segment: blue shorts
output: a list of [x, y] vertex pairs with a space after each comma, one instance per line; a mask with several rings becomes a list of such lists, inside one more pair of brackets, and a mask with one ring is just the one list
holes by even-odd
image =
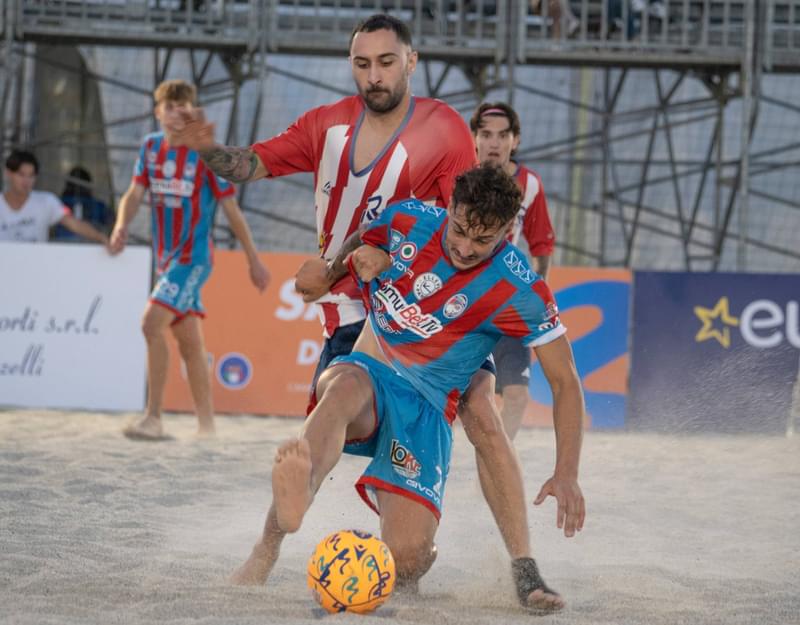
[[335, 359], [330, 366], [347, 363], [361, 367], [371, 378], [375, 400], [376, 426], [372, 434], [366, 439], [345, 441], [344, 453], [372, 457], [371, 461], [356, 484], [356, 489], [366, 504], [378, 513], [374, 491], [378, 489], [404, 496], [425, 506], [439, 519], [446, 480], [449, 471], [452, 443], [452, 431], [443, 414], [417, 392], [412, 385], [388, 366], [363, 353], [355, 353]]
[[173, 263], [157, 276], [156, 283], [150, 297], [150, 301], [155, 302], [173, 311], [180, 320], [190, 313], [202, 317], [206, 314], [200, 299], [200, 290], [208, 278], [211, 272], [211, 266], [206, 264], [188, 265]]
[[[341, 326], [336, 329], [330, 338], [326, 338], [319, 359], [311, 384], [312, 394], [311, 407], [315, 404], [313, 393], [320, 375], [331, 363], [337, 357], [350, 354], [365, 324], [365, 320]], [[494, 361], [491, 355], [481, 364], [480, 369], [486, 370], [493, 375], [497, 375]], [[309, 407], [307, 414], [311, 412]]]

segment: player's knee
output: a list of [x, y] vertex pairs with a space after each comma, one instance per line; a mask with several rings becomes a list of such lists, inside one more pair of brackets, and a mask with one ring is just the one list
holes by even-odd
[[436, 559], [437, 551], [433, 542], [422, 537], [405, 536], [392, 538], [385, 537], [384, 540], [392, 553], [394, 560], [398, 579], [411, 580], [416, 580], [428, 571]]

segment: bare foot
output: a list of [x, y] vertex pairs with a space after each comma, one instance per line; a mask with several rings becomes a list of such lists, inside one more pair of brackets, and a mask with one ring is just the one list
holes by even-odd
[[130, 424], [123, 429], [123, 434], [130, 439], [139, 440], [146, 440], [151, 441], [164, 439], [163, 426], [160, 417], [152, 416], [148, 415], [140, 420]]
[[554, 593], [550, 593], [540, 588], [530, 593], [527, 600], [527, 607], [545, 613], [555, 612], [561, 610], [565, 605], [564, 599], [559, 595]]
[[198, 429], [195, 435], [197, 439], [212, 439], [216, 437], [216, 430], [213, 422], [210, 426], [206, 425], [198, 425]]
[[258, 543], [253, 549], [252, 553], [245, 562], [232, 573], [229, 579], [230, 582], [237, 585], [263, 585], [266, 581], [279, 555], [278, 547], [271, 549], [262, 543]]
[[548, 587], [542, 578], [534, 559], [530, 557], [521, 557], [512, 561], [512, 571], [519, 600], [523, 606], [537, 614], [546, 614], [561, 610], [565, 605], [564, 599], [555, 591]]
[[272, 487], [278, 527], [284, 532], [289, 533], [296, 532], [299, 528], [305, 513], [310, 505], [312, 500], [310, 481], [312, 468], [309, 443], [306, 439], [296, 439], [287, 442], [280, 446], [277, 453], [272, 473]]

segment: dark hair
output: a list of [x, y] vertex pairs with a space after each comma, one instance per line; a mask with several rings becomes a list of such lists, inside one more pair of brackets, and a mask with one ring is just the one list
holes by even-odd
[[514, 179], [497, 166], [480, 166], [466, 171], [457, 177], [452, 196], [453, 206], [464, 206], [466, 220], [470, 228], [481, 227], [487, 229], [502, 227], [513, 219], [519, 211], [522, 198], [520, 190]]
[[[75, 166], [69, 171], [61, 197], [69, 196], [80, 197], [92, 197], [92, 179], [90, 173], [84, 168], [80, 166]], [[82, 181], [88, 184], [81, 184]]]
[[395, 33], [399, 41], [412, 48], [412, 38], [411, 33], [407, 25], [402, 21], [394, 17], [387, 14], [374, 14], [369, 17], [359, 22], [354, 28], [351, 34], [349, 43], [351, 47], [356, 34], [363, 32], [369, 33], [381, 30], [389, 30]]
[[521, 132], [519, 117], [515, 110], [509, 105], [503, 102], [488, 102], [480, 105], [475, 111], [470, 120], [470, 128], [474, 136], [480, 128], [482, 128], [487, 117], [504, 117], [508, 119], [509, 123], [509, 127], [513, 135], [518, 137]]
[[35, 174], [39, 174], [39, 162], [33, 153], [25, 150], [13, 150], [6, 160], [5, 167], [12, 172], [17, 172], [23, 164], [30, 164], [33, 166]]

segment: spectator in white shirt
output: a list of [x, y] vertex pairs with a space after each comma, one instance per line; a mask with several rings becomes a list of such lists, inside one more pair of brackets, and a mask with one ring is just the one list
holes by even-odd
[[8, 157], [5, 164], [5, 188], [0, 197], [0, 241], [35, 242], [47, 242], [50, 227], [59, 224], [88, 240], [108, 246], [108, 237], [90, 224], [75, 218], [70, 211], [54, 193], [33, 190], [39, 170], [39, 163], [32, 153], [16, 149]]

